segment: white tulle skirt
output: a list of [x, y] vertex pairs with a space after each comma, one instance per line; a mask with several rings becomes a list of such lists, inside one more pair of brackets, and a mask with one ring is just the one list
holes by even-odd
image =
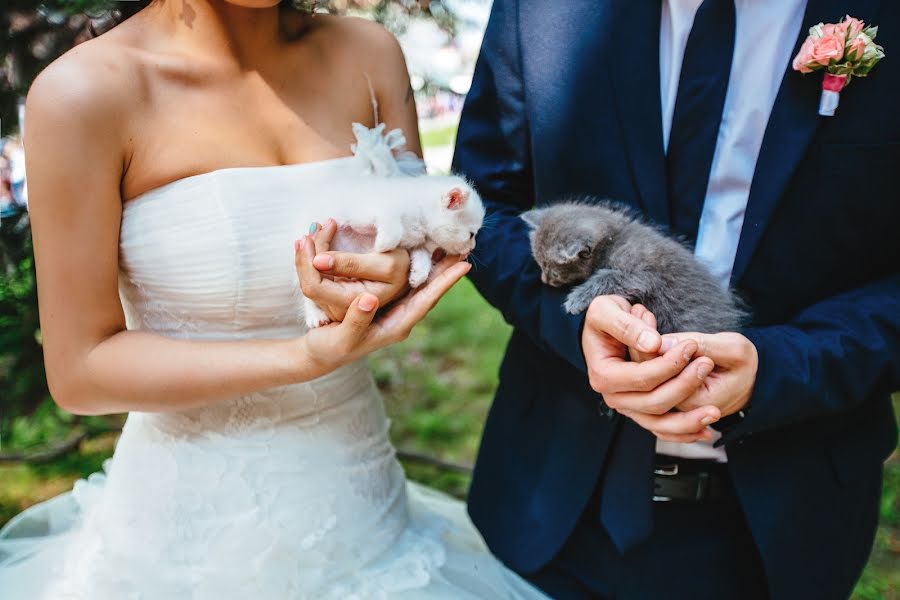
[[[285, 564], [276, 556], [254, 556], [248, 547], [246, 564], [222, 564], [220, 569], [191, 574], [187, 566], [184, 575], [196, 582], [174, 581], [159, 563], [121, 565], [126, 570], [108, 582], [90, 580], [91, 569], [73, 578], [65, 563], [87, 552], [98, 542], [88, 531], [78, 531], [81, 511], [73, 493], [64, 494], [27, 510], [16, 517], [0, 532], [0, 597], [4, 600], [68, 599], [89, 600], [183, 598], [195, 600], [330, 598], [349, 600], [370, 600], [384, 598], [403, 600], [530, 599], [543, 600], [547, 597], [499, 563], [489, 552], [468, 518], [462, 502], [410, 481], [407, 486], [411, 520], [409, 528], [388, 551], [354, 575], [343, 580], [339, 578], [314, 593], [293, 592], [283, 584], [291, 577], [279, 571]], [[128, 582], [155, 581], [160, 585], [154, 589], [132, 587]], [[90, 486], [103, 485], [103, 475], [93, 476]], [[136, 568], [143, 569], [144, 573], [128, 572]]]

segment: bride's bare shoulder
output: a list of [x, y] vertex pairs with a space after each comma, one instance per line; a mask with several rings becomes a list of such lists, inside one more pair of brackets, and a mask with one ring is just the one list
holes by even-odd
[[310, 20], [312, 30], [326, 31], [336, 42], [359, 49], [366, 49], [370, 50], [385, 49], [396, 44], [396, 38], [382, 25], [367, 18], [349, 16], [321, 15]]
[[143, 88], [137, 50], [116, 37], [106, 34], [77, 45], [55, 60], [38, 75], [30, 87], [26, 101], [26, 109], [30, 117], [45, 115], [50, 117], [59, 116], [74, 120], [90, 120], [96, 117], [115, 128], [116, 119], [125, 119], [128, 109], [137, 107]]
[[408, 74], [403, 54], [397, 38], [380, 24], [364, 18], [323, 15], [313, 18], [312, 33], [320, 38], [332, 56], [337, 56], [345, 66], [358, 69], [366, 73], [377, 84], [391, 85], [397, 81], [408, 81]]

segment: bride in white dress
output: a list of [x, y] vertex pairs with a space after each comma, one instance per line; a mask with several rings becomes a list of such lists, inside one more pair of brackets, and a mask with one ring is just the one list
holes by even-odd
[[[105, 470], [64, 495], [21, 513], [0, 532], [0, 598], [13, 599], [377, 599], [544, 598], [490, 555], [459, 502], [406, 481], [388, 437], [389, 423], [364, 355], [401, 338], [469, 268], [453, 256], [439, 263], [435, 279], [373, 320], [375, 308], [405, 294], [406, 252], [356, 256], [360, 274], [374, 281], [339, 286], [325, 279], [304, 281], [304, 290], [344, 322], [306, 332], [297, 313], [300, 299], [295, 262], [307, 272], [314, 253], [313, 239], [304, 238], [295, 257], [292, 247], [302, 229], [303, 192], [347, 176], [378, 172], [387, 150], [397, 151], [397, 134], [386, 139], [382, 127], [350, 130], [351, 120], [373, 123], [364, 73], [372, 78], [385, 121], [403, 129], [417, 151], [414, 108], [406, 98], [407, 79], [395, 42], [373, 25], [358, 21], [288, 14], [271, 0], [160, 0], [108, 33], [71, 51], [42, 74], [29, 95], [26, 140], [43, 334], [50, 387], [61, 406], [80, 414], [130, 412], [115, 454]], [[282, 33], [293, 23], [295, 36], [288, 42]]]

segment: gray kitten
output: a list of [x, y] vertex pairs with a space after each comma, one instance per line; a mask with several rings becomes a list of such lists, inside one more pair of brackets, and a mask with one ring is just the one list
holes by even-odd
[[542, 271], [542, 282], [555, 287], [577, 284], [568, 295], [564, 305], [567, 312], [575, 314], [585, 311], [596, 296], [611, 294], [621, 295], [631, 302], [644, 304], [656, 316], [658, 332], [694, 331], [708, 333], [737, 330], [747, 316], [736, 296], [722, 286], [683, 244], [640, 220], [626, 209], [610, 203], [595, 204], [569, 202], [526, 212], [521, 216], [532, 228], [530, 237], [533, 254]]

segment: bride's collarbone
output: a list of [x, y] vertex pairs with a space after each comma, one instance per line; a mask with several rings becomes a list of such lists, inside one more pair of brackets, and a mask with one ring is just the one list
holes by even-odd
[[136, 144], [122, 179], [122, 198], [127, 199], [134, 198], [148, 191], [178, 180], [212, 172], [235, 168], [271, 167], [319, 162], [348, 156], [353, 139], [350, 129], [352, 117], [348, 117], [346, 127], [349, 137], [340, 136], [337, 132], [329, 132], [330, 140], [309, 126], [286, 123], [280, 125], [281, 136], [264, 132], [280, 126], [253, 122], [238, 125], [233, 128], [217, 128], [214, 120], [207, 119], [186, 131], [165, 133], [149, 124], [146, 142]]

